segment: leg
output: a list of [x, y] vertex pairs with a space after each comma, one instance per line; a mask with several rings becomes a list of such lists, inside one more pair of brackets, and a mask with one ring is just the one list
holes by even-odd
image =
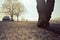
[[41, 12], [39, 15], [38, 23], [37, 26], [40, 27], [44, 28], [45, 27], [46, 19], [44, 12]]
[[47, 12], [46, 15], [46, 20], [47, 20], [45, 24], [45, 26], [49, 27], [49, 23], [51, 16], [52, 13], [51, 12]]

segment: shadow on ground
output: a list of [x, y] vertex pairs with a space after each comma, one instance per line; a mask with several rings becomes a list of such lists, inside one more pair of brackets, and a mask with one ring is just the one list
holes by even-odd
[[54, 24], [51, 23], [49, 28], [48, 29], [53, 32], [60, 35], [60, 24], [56, 23], [57, 24], [52, 23]]

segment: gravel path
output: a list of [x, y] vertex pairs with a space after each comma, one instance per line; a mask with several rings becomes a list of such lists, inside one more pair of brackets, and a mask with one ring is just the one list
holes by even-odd
[[59, 35], [55, 33], [45, 29], [39, 28], [36, 27], [36, 23], [30, 22], [0, 22], [0, 40], [60, 40], [60, 35]]

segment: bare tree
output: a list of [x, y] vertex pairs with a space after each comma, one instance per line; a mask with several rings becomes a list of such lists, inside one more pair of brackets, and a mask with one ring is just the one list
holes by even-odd
[[24, 8], [23, 7], [23, 3], [22, 5], [19, 1], [18, 3], [18, 0], [5, 0], [4, 4], [3, 5], [3, 11], [11, 16], [11, 21], [13, 21], [13, 15], [16, 15], [17, 17], [17, 21], [18, 19], [19, 13], [20, 15], [22, 11], [23, 13]]
[[17, 22], [18, 20], [19, 15], [21, 15], [21, 13], [25, 11], [24, 7], [21, 3], [17, 3], [15, 6], [16, 11], [15, 9], [14, 11], [15, 13], [13, 14], [17, 16]]

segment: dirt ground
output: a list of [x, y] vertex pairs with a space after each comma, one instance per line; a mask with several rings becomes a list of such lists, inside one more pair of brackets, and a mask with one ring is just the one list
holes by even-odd
[[[43, 28], [39, 28], [36, 26], [36, 22], [0, 22], [0, 40], [60, 40], [60, 35], [46, 29], [43, 29]], [[55, 25], [53, 25], [51, 24], [52, 26], [55, 26]], [[56, 25], [56, 26], [58, 26]]]

